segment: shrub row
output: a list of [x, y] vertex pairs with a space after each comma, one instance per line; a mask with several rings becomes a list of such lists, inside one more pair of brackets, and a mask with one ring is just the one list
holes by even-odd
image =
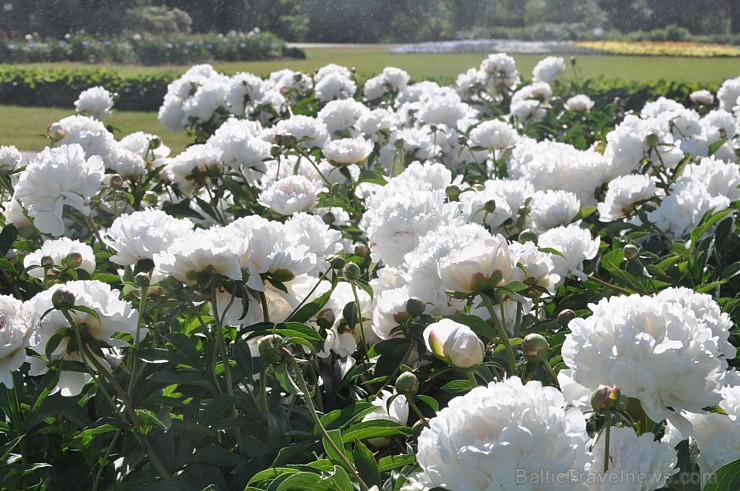
[[181, 65], [199, 63], [206, 61], [246, 61], [271, 59], [286, 56], [298, 57], [305, 56], [298, 50], [286, 48], [285, 43], [273, 34], [256, 30], [248, 33], [214, 34], [172, 34], [167, 36], [146, 34], [114, 37], [110, 39], [99, 39], [83, 33], [71, 35], [62, 40], [44, 40], [29, 36], [24, 40], [0, 38], [0, 58], [8, 63], [50, 62], [73, 61], [92, 63], [120, 63], [149, 65], [176, 64]]
[[[115, 109], [133, 111], [158, 111], [167, 90], [167, 85], [179, 76], [172, 72], [165, 72], [153, 74], [122, 74], [114, 70], [100, 69], [91, 70], [79, 69], [47, 69], [7, 66], [0, 65], [0, 105], [10, 105], [72, 108], [80, 92], [88, 88], [99, 85], [119, 95]], [[588, 92], [595, 99], [613, 101], [618, 97], [618, 102], [624, 110], [638, 110], [648, 101], [661, 96], [673, 99], [688, 105], [690, 93], [701, 88], [716, 92], [719, 84], [706, 84], [659, 81], [655, 82], [636, 82], [599, 78], [576, 84], [570, 89], [573, 93]], [[361, 91], [364, 81], [358, 80], [358, 86]]]

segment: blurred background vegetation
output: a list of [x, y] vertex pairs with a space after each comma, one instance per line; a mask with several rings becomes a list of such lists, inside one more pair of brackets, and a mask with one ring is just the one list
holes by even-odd
[[129, 33], [227, 33], [231, 31], [248, 32], [255, 28], [271, 32], [288, 41], [340, 43], [394, 43], [469, 38], [505, 38], [559, 40], [594, 39], [704, 40], [737, 44], [740, 21], [740, 3], [736, 0], [363, 0], [0, 0], [0, 36], [22, 37], [29, 33], [61, 39], [67, 34], [82, 31], [101, 37], [109, 37]]

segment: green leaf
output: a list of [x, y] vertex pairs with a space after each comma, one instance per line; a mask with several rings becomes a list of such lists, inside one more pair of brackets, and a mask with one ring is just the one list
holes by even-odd
[[735, 211], [734, 209], [727, 209], [712, 215], [711, 216], [709, 211], [702, 220], [701, 224], [692, 230], [691, 235], [691, 253], [697, 245], [699, 238], [703, 235], [716, 223]]
[[727, 142], [727, 138], [725, 137], [720, 139], [713, 143], [708, 147], [708, 156], [711, 156], [716, 153], [723, 144]]
[[416, 461], [415, 455], [393, 455], [391, 456], [384, 457], [379, 460], [378, 464], [380, 472], [385, 472], [405, 466], [414, 464]]
[[18, 235], [18, 231], [14, 224], [7, 224], [0, 233], [0, 257], [5, 256], [7, 252], [11, 249], [13, 243], [16, 239]]
[[387, 184], [385, 177], [380, 172], [372, 170], [363, 170], [360, 174], [358, 182], [366, 182], [371, 183], [378, 184], [383, 186]]
[[323, 425], [327, 430], [340, 428], [347, 424], [353, 420], [361, 417], [371, 410], [375, 407], [370, 403], [362, 401], [358, 401], [347, 407], [331, 411], [320, 418]]
[[433, 397], [425, 395], [418, 395], [414, 396], [420, 401], [423, 402], [432, 409], [437, 413], [440, 409], [439, 403]]
[[334, 466], [334, 474], [331, 480], [337, 487], [339, 491], [354, 491], [355, 489], [349, 476], [343, 467], [338, 466]]
[[353, 330], [358, 321], [358, 317], [357, 306], [355, 302], [351, 301], [346, 304], [343, 309], [343, 317], [346, 321], [350, 330]]
[[290, 315], [286, 320], [286, 322], [291, 321], [303, 323], [306, 322], [319, 313], [325, 306], [328, 302], [333, 291], [333, 289], [329, 290], [309, 303], [306, 304]]
[[359, 440], [355, 437], [354, 442], [354, 446], [353, 455], [355, 466], [360, 476], [365, 483], [370, 486], [375, 485], [381, 486], [381, 481], [379, 468], [374, 456], [370, 450]]
[[409, 427], [390, 420], [371, 420], [353, 425], [345, 431], [342, 438], [345, 443], [350, 443], [356, 438], [362, 440], [379, 437], [389, 437], [403, 435], [408, 435], [411, 431]]
[[[290, 374], [286, 363], [281, 363], [275, 367], [275, 374], [282, 388], [287, 392], [296, 395], [302, 393], [296, 382], [295, 382]], [[305, 397], [310, 397], [310, 394], [304, 394]]]
[[441, 387], [441, 389], [451, 393], [468, 391], [472, 389], [474, 385], [470, 381], [466, 380], [456, 380], [449, 382]]
[[704, 491], [733, 491], [737, 490], [737, 486], [740, 481], [740, 458], [724, 466], [712, 475], [709, 478], [708, 482], [704, 488]]
[[341, 430], [337, 429], [333, 430], [328, 430], [327, 433], [330, 439], [335, 444], [332, 446], [325, 436], [322, 440], [322, 444], [327, 456], [332, 462], [343, 465], [343, 462], [348, 459], [346, 451], [344, 447], [343, 438]]
[[275, 491], [303, 490], [312, 491], [325, 491], [327, 488], [323, 477], [319, 474], [307, 472], [299, 472], [289, 476], [281, 482]]

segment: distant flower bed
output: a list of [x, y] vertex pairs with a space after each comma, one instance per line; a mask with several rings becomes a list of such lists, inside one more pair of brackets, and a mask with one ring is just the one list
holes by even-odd
[[740, 48], [730, 45], [692, 42], [670, 41], [661, 42], [655, 41], [639, 41], [635, 42], [621, 41], [575, 41], [574, 45], [604, 53], [624, 55], [653, 56], [677, 56], [700, 57], [740, 57]]
[[69, 35], [63, 39], [39, 39], [32, 35], [28, 35], [23, 39], [0, 39], [0, 60], [6, 63], [52, 62], [73, 61], [89, 63], [112, 63], [154, 65], [163, 64], [191, 64], [206, 61], [245, 61], [271, 59], [286, 56], [303, 56], [299, 50], [287, 49], [284, 42], [273, 34], [256, 30], [248, 33], [212, 34], [173, 34], [165, 36], [146, 34], [142, 35], [136, 34], [105, 39], [101, 39], [83, 34]]
[[740, 472], [740, 377], [737, 366], [740, 271], [740, 233], [736, 225], [740, 202], [740, 77], [725, 81], [717, 91], [695, 90], [683, 102], [656, 96], [635, 110], [589, 90], [589, 83], [567, 82], [565, 59], [547, 56], [524, 82], [513, 57], [497, 52], [445, 85], [430, 81], [414, 83], [405, 71], [391, 67], [360, 83], [348, 68], [330, 64], [308, 74], [283, 69], [263, 78], [245, 72], [228, 76], [203, 63], [168, 84], [158, 115], [164, 127], [191, 135], [194, 143], [177, 155], [149, 129], [120, 137], [102, 122], [114, 108], [115, 95], [100, 86], [79, 93], [73, 114], [48, 126], [49, 146], [27, 163], [15, 147], [0, 147], [0, 489], [418, 491], [658, 490], [715, 491]]

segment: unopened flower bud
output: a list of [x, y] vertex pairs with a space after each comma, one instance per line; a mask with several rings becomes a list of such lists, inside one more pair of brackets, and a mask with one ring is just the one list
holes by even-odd
[[424, 429], [428, 427], [428, 419], [424, 418], [426, 419], [421, 419], [416, 422], [412, 427], [412, 433], [414, 437], [418, 438], [421, 434]]
[[558, 314], [557, 318], [557, 322], [563, 327], [567, 327], [570, 321], [577, 317], [574, 311], [570, 309], [564, 309]]
[[342, 270], [344, 278], [351, 281], [356, 280], [360, 278], [362, 273], [358, 265], [354, 263], [347, 263]]
[[451, 365], [462, 370], [472, 370], [481, 365], [484, 359], [485, 346], [475, 332], [467, 326], [448, 319], [443, 319], [438, 322], [430, 325], [425, 329], [423, 335], [426, 343], [427, 349], [439, 358]]
[[445, 192], [450, 201], [457, 201], [459, 198], [460, 193], [460, 189], [459, 187], [454, 185], [450, 185], [445, 188]]
[[283, 283], [283, 282], [287, 282], [292, 280], [295, 278], [295, 274], [291, 271], [285, 268], [280, 268], [270, 273], [273, 280]]
[[330, 329], [334, 324], [336, 320], [335, 313], [330, 309], [324, 309], [317, 314], [317, 318], [316, 322], [319, 326], [324, 329]]
[[639, 257], [639, 249], [635, 246], [631, 244], [624, 245], [623, 251], [624, 257], [629, 261], [633, 261]]
[[158, 149], [162, 144], [162, 140], [158, 137], [154, 137], [149, 140], [149, 148], [152, 150]]
[[277, 364], [281, 362], [285, 356], [283, 352], [284, 348], [284, 343], [282, 338], [277, 335], [268, 335], [261, 338], [258, 342], [258, 348], [260, 356], [266, 361], [271, 364]]
[[396, 323], [401, 324], [409, 320], [410, 319], [410, 315], [406, 311], [403, 311], [399, 312], [395, 312], [392, 314], [393, 318]]
[[75, 306], [75, 296], [72, 292], [63, 289], [59, 289], [53, 293], [52, 298], [52, 304], [55, 309], [62, 310], [67, 310]]
[[659, 137], [655, 134], [651, 133], [652, 134], [647, 135], [644, 142], [648, 147], [653, 148], [657, 147], [660, 143], [660, 141]]
[[525, 357], [528, 361], [539, 362], [546, 362], [550, 347], [548, 341], [542, 335], [535, 333], [531, 333], [523, 338], [522, 345]]
[[538, 237], [536, 233], [530, 229], [526, 229], [521, 232], [518, 237], [518, 241], [521, 243], [530, 242], [537, 243]]
[[121, 176], [117, 174], [114, 174], [110, 176], [110, 186], [115, 189], [121, 188], [122, 187], [124, 182], [122, 176]]
[[336, 220], [336, 219], [335, 215], [331, 212], [327, 212], [322, 215], [322, 220], [325, 224], [330, 225], [334, 224]]
[[621, 389], [616, 385], [611, 387], [604, 385], [599, 385], [594, 391], [591, 398], [591, 404], [594, 410], [598, 411], [615, 408], [618, 404], [621, 396]]
[[573, 56], [571, 56], [569, 60], [571, 65], [574, 66], [576, 65], [577, 61], [575, 57]]
[[52, 257], [47, 255], [48, 256], [42, 256], [40, 260], [40, 265], [45, 268], [49, 268], [53, 266], [54, 265], [54, 261]]
[[346, 262], [345, 259], [339, 256], [335, 256], [331, 258], [330, 259], [330, 264], [333, 269], [341, 269], [345, 266]]
[[425, 302], [419, 298], [413, 297], [407, 300], [405, 307], [407, 312], [409, 316], [414, 317], [420, 316], [424, 313], [425, 309]]
[[61, 139], [65, 136], [66, 132], [61, 125], [57, 124], [51, 124], [48, 129], [48, 134], [49, 138], [55, 141], [59, 141]]
[[496, 208], [496, 204], [494, 200], [489, 200], [484, 203], [483, 207], [486, 212], [490, 214], [494, 212]]
[[363, 244], [357, 244], [354, 248], [354, 253], [359, 256], [365, 259], [369, 258], [370, 254], [368, 247]]
[[65, 257], [64, 262], [68, 268], [72, 269], [76, 269], [80, 267], [83, 261], [82, 256], [79, 252], [74, 252], [69, 254]]
[[470, 280], [470, 290], [473, 292], [479, 292], [487, 289], [490, 287], [491, 283], [487, 277], [481, 272], [476, 272], [471, 275]]
[[134, 278], [134, 282], [138, 287], [143, 288], [148, 287], [150, 283], [150, 278], [148, 274], [144, 273], [138, 273]]
[[419, 383], [418, 379], [414, 373], [410, 372], [403, 372], [397, 379], [395, 387], [397, 393], [407, 396], [412, 396], [416, 394], [419, 387]]

